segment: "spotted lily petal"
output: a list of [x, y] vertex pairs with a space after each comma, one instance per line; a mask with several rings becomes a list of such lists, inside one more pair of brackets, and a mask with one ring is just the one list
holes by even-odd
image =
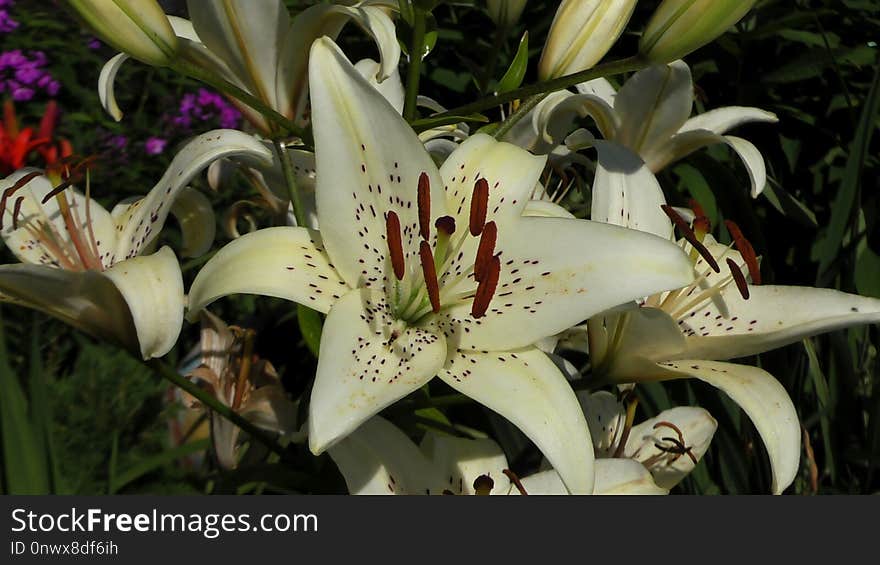
[[593, 451], [588, 426], [575, 394], [560, 371], [546, 355], [534, 348], [514, 352], [494, 353], [459, 353], [450, 358], [439, 375], [445, 382], [460, 392], [474, 399], [508, 419], [534, 442], [562, 477], [567, 487], [572, 493], [589, 494], [593, 487]]
[[594, 182], [590, 219], [651, 233], [668, 240], [672, 235], [672, 224], [660, 207], [667, 203], [657, 180], [639, 156], [623, 146], [613, 142], [595, 141], [598, 154], [598, 160]]
[[182, 276], [177, 259], [169, 247], [164, 247], [153, 255], [138, 257], [118, 263], [103, 273], [111, 280], [127, 302], [136, 331], [141, 354], [144, 359], [163, 356], [175, 345], [183, 323], [184, 297]]
[[271, 162], [271, 154], [265, 146], [254, 137], [237, 130], [214, 130], [198, 136], [189, 142], [177, 153], [163, 176], [144, 198], [130, 207], [126, 213], [116, 220], [120, 228], [118, 241], [113, 260], [121, 260], [135, 256], [158, 235], [179, 192], [205, 167], [215, 160], [225, 157], [237, 156], [267, 163]]
[[490, 439], [468, 439], [428, 432], [422, 441], [421, 449], [434, 464], [441, 477], [445, 480], [444, 489], [456, 494], [475, 495], [474, 480], [481, 476], [487, 476], [493, 480], [492, 494], [506, 493], [510, 487], [510, 481], [503, 471], [508, 468], [507, 459], [497, 443]]
[[855, 325], [880, 322], [880, 300], [828, 289], [805, 287], [764, 285], [749, 287], [749, 299], [743, 299], [734, 287], [725, 289], [723, 296], [729, 315], [724, 316], [714, 303], [696, 313], [695, 318], [701, 317], [713, 320], [702, 332], [687, 338], [687, 350], [682, 356], [723, 360], [753, 355], [790, 344], [809, 336]]
[[622, 434], [626, 418], [626, 414], [616, 395], [607, 391], [600, 391], [593, 393], [586, 391], [578, 391], [577, 396], [581, 405], [589, 426], [596, 456], [600, 458], [607, 457], [612, 457]]
[[[448, 317], [467, 326], [469, 331], [460, 336], [460, 348], [496, 350], [525, 346], [547, 336], [554, 335], [600, 312], [627, 301], [665, 289], [677, 288], [694, 279], [691, 264], [678, 247], [653, 235], [596, 222], [558, 218], [522, 217], [498, 238], [502, 261], [502, 268], [496, 293], [485, 316], [476, 321], [469, 317], [470, 304], [449, 307]], [[585, 243], [576, 249], [557, 245], [561, 241]], [[517, 332], [509, 332], [510, 326], [519, 328]]]
[[324, 313], [328, 312], [337, 299], [350, 289], [333, 268], [323, 248], [323, 242], [318, 232], [299, 227], [275, 227], [260, 230], [244, 235], [221, 248], [205, 265], [197, 275], [189, 292], [189, 316], [195, 320], [200, 310], [218, 298], [231, 294], [240, 293], [278, 297], [297, 302]]
[[329, 448], [328, 453], [337, 465], [345, 480], [350, 494], [374, 495], [385, 494], [439, 494], [443, 484], [440, 474], [431, 462], [407, 436], [404, 432], [383, 418], [376, 416], [366, 421], [352, 433]]
[[354, 68], [331, 40], [323, 38], [314, 42], [311, 53], [310, 76], [317, 162], [317, 213], [324, 243], [340, 275], [353, 287], [360, 283], [368, 287], [380, 285], [387, 269], [386, 215], [392, 211], [398, 216], [403, 235], [403, 253], [406, 258], [418, 256], [418, 214], [415, 189], [423, 172], [430, 181], [430, 206], [434, 217], [443, 215], [446, 207], [441, 178], [433, 162], [416, 135], [395, 110]]
[[368, 419], [392, 403], [419, 388], [432, 378], [443, 365], [447, 350], [445, 337], [428, 331], [399, 324], [392, 326], [388, 307], [383, 292], [356, 289], [344, 296], [333, 305], [325, 322], [319, 353], [320, 360], [311, 397], [309, 415], [309, 446], [317, 455], [351, 432]]
[[668, 489], [657, 485], [653, 479], [651, 474], [640, 462], [630, 459], [618, 459], [612, 458], [597, 461], [596, 470], [596, 485], [594, 494], [607, 495], [663, 495], [668, 494]]
[[[639, 461], [650, 471], [657, 486], [670, 489], [684, 479], [696, 466], [694, 460], [699, 462], [708, 449], [717, 426], [717, 422], [708, 411], [698, 407], [675, 407], [637, 425], [631, 429], [624, 453], [626, 457]], [[688, 454], [675, 453], [667, 449], [675, 446], [675, 441], [680, 441], [676, 429], [680, 431]]]
[[801, 428], [795, 407], [785, 389], [772, 375], [756, 367], [702, 360], [681, 360], [660, 364], [674, 375], [697, 378], [722, 390], [744, 410], [756, 427], [768, 452], [773, 476], [772, 492], [778, 494], [790, 485], [798, 471], [800, 456]]
[[683, 61], [677, 61], [668, 65], [655, 66], [638, 72], [626, 82], [616, 96], [614, 106], [618, 115], [626, 117], [614, 140], [640, 153], [644, 150], [664, 143], [683, 126], [690, 114], [693, 103], [693, 87], [690, 70]]

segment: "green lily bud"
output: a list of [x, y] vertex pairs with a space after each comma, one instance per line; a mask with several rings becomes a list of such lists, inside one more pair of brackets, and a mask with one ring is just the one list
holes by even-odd
[[539, 65], [539, 78], [543, 81], [586, 70], [592, 67], [607, 53], [617, 40], [631, 16], [637, 0], [563, 0], [556, 13]]
[[510, 27], [517, 23], [526, 5], [526, 0], [487, 0], [487, 5], [489, 16], [498, 27]]
[[649, 22], [640, 42], [640, 54], [652, 62], [662, 64], [674, 61], [692, 52], [715, 39], [740, 20], [753, 7], [757, 0], [665, 0], [655, 12]]
[[178, 51], [178, 40], [166, 15], [156, 0], [68, 0], [68, 4], [77, 12], [96, 35], [115, 48], [145, 63], [156, 66], [166, 66], [172, 61]]

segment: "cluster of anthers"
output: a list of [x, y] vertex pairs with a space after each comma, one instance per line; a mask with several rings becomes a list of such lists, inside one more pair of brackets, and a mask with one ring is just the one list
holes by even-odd
[[[31, 237], [22, 240], [19, 245], [22, 252], [39, 249], [41, 253], [37, 259], [38, 263], [75, 271], [104, 271], [106, 255], [100, 252], [101, 241], [95, 237], [90, 206], [90, 185], [88, 177], [88, 168], [94, 158], [81, 159], [68, 157], [49, 167], [45, 172], [33, 171], [23, 176], [3, 192], [0, 198], [0, 232], [6, 228], [4, 220], [11, 201], [12, 205], [10, 215], [13, 231], [23, 227]], [[47, 176], [53, 187], [39, 202], [28, 202], [27, 196], [15, 195], [39, 176]], [[86, 179], [86, 194], [83, 200], [66, 191], [72, 184], [82, 178]], [[54, 198], [64, 231], [54, 217], [56, 212], [42, 208]], [[84, 207], [83, 211], [78, 210], [80, 206]], [[23, 208], [28, 203], [28, 209]]]
[[[752, 284], [761, 284], [759, 261], [752, 246], [734, 221], [726, 220], [725, 225], [733, 241], [720, 253], [713, 254], [704, 243], [711, 229], [710, 221], [698, 204], [692, 201], [691, 206], [695, 213], [692, 226], [672, 207], [664, 205], [663, 210], [683, 236], [681, 246], [691, 256], [697, 276], [691, 284], [680, 289], [652, 296], [646, 299], [643, 305], [661, 309], [677, 322], [687, 336], [706, 335], [705, 325], [702, 329], [691, 320], [701, 313], [709, 316], [707, 306], [712, 304], [731, 283], [735, 284], [743, 299], [749, 299], [749, 283], [741, 267], [746, 267]], [[714, 321], [721, 326], [725, 325], [723, 305]], [[729, 271], [723, 274], [719, 264], [723, 259]], [[749, 321], [747, 331], [752, 331], [757, 321]], [[737, 317], [732, 317], [727, 322], [737, 322]]]
[[[400, 220], [394, 211], [386, 212], [386, 238], [392, 268], [396, 279], [393, 291], [389, 295], [397, 298], [392, 303], [392, 310], [397, 319], [415, 323], [429, 313], [439, 313], [442, 307], [472, 299], [471, 317], [478, 319], [485, 315], [497, 288], [501, 270], [500, 253], [495, 252], [498, 230], [495, 221], [486, 221], [490, 186], [485, 178], [476, 181], [471, 202], [468, 230], [453, 238], [456, 233], [456, 219], [447, 215], [437, 218], [434, 225], [436, 232], [432, 249], [431, 225], [430, 182], [427, 173], [421, 173], [418, 183], [417, 201], [420, 243], [419, 258], [421, 269], [410, 274], [414, 279], [407, 285], [402, 284], [407, 275]], [[462, 262], [464, 254], [461, 248], [469, 235], [480, 239], [472, 267], [466, 267]], [[478, 284], [475, 290], [471, 285], [464, 292], [459, 289], [459, 283], [471, 277]]]

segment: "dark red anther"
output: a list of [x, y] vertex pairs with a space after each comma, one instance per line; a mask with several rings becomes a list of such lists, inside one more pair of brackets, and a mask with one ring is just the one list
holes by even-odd
[[489, 263], [484, 272], [484, 277], [478, 286], [474, 299], [471, 312], [472, 317], [477, 318], [484, 316], [495, 293], [500, 275], [500, 257], [496, 254]]
[[390, 257], [395, 276], [399, 280], [403, 279], [405, 271], [405, 267], [401, 236], [401, 230], [399, 218], [394, 211], [389, 211], [386, 216], [386, 234]]
[[456, 225], [454, 218], [450, 216], [443, 216], [438, 218], [435, 222], [435, 228], [441, 233], [445, 234], [446, 236], [450, 236], [455, 233]]
[[423, 240], [420, 244], [420, 248], [419, 253], [425, 282], [433, 312], [437, 314], [440, 310], [440, 304], [439, 287], [433, 255], [429, 244]]
[[16, 199], [13, 210], [13, 229], [18, 229], [18, 217], [20, 214], [22, 205], [24, 200], [24, 196], [21, 196]]
[[742, 256], [746, 263], [750, 275], [754, 285], [761, 285], [761, 279], [760, 268], [755, 251], [750, 243], [744, 236], [737, 224], [730, 220], [726, 220], [725, 224], [734, 241], [735, 246]]
[[693, 229], [695, 232], [705, 234], [711, 232], [711, 223], [709, 219], [706, 215], [703, 208], [695, 199], [689, 200], [689, 205], [695, 214], [695, 218], [693, 222]]
[[6, 209], [7, 200], [28, 183], [35, 178], [41, 175], [37, 170], [22, 177], [12, 186], [4, 191], [2, 197], [0, 200], [0, 229], [3, 229], [3, 215]]
[[747, 300], [749, 297], [749, 291], [746, 279], [738, 265], [731, 258], [727, 258], [726, 262], [729, 268], [738, 289], [743, 298]]
[[479, 244], [474, 265], [474, 277], [477, 282], [481, 282], [485, 275], [485, 271], [492, 259], [494, 252], [497, 239], [497, 227], [495, 221], [487, 222], [484, 227]]
[[430, 179], [424, 171], [419, 178], [418, 184], [417, 203], [419, 222], [420, 235], [423, 240], [428, 240], [430, 236], [430, 211], [431, 206], [430, 197]]
[[486, 220], [488, 204], [489, 189], [489, 185], [486, 179], [479, 179], [475, 184], [471, 201], [469, 229], [472, 236], [479, 236], [482, 232]]
[[49, 201], [56, 196], [61, 193], [73, 184], [73, 182], [70, 177], [66, 177], [62, 183], [55, 187], [48, 193], [44, 196], [41, 202], [42, 204], [46, 204]]
[[679, 230], [685, 238], [697, 251], [716, 273], [720, 273], [720, 268], [715, 259], [703, 244], [696, 236], [686, 221], [669, 205], [662, 205], [661, 207], [666, 214]]

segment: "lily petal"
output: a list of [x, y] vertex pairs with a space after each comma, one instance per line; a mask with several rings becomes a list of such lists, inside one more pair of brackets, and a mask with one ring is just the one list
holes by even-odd
[[217, 159], [236, 156], [271, 164], [271, 153], [262, 143], [252, 136], [235, 130], [221, 129], [201, 134], [186, 144], [176, 155], [163, 176], [144, 198], [130, 207], [126, 213], [117, 219], [117, 225], [122, 226], [115, 252], [114, 261], [134, 257], [158, 235], [179, 192], [205, 167]]
[[503, 471], [508, 468], [507, 459], [497, 443], [490, 439], [468, 439], [428, 432], [423, 439], [421, 449], [432, 462], [445, 481], [444, 488], [456, 494], [472, 495], [476, 494], [473, 486], [474, 480], [483, 475], [490, 477], [494, 482], [492, 493], [506, 493], [510, 487], [510, 481]]
[[[546, 496], [553, 495], [567, 495], [569, 493], [559, 474], [555, 470], [551, 469], [521, 478], [520, 482], [528, 495], [542, 495]], [[512, 485], [509, 490], [509, 495], [520, 495], [521, 493]]]
[[137, 334], [129, 307], [121, 293], [109, 278], [96, 271], [83, 271], [77, 272], [40, 265], [16, 264], [12, 265], [0, 265], [0, 299], [38, 310], [56, 318], [99, 339], [119, 344], [134, 353], [140, 353]]
[[196, 276], [189, 293], [189, 317], [194, 320], [203, 308], [220, 297], [239, 293], [263, 295], [291, 300], [323, 313], [328, 312], [337, 299], [350, 290], [330, 263], [318, 232], [304, 228], [282, 226], [259, 230], [245, 235], [224, 246], [210, 259]]
[[381, 67], [379, 63], [371, 59], [362, 59], [355, 64], [356, 70], [394, 107], [397, 112], [402, 114], [405, 102], [405, 94], [402, 82], [397, 68], [395, 68], [390, 76], [380, 83], [376, 77], [380, 75]]
[[[709, 324], [702, 333], [708, 333], [687, 338], [687, 352], [681, 355], [722, 360], [754, 355], [798, 341], [806, 337], [855, 325], [880, 322], [880, 300], [828, 289], [805, 287], [764, 285], [749, 287], [749, 300], [742, 299], [735, 287], [724, 290], [723, 298], [730, 315], [718, 319], [718, 323]], [[696, 317], [705, 317], [713, 320], [722, 314], [714, 303], [697, 313]]]
[[589, 494], [593, 487], [593, 449], [588, 427], [577, 398], [562, 373], [546, 355], [532, 347], [521, 351], [488, 354], [458, 352], [449, 358], [438, 376], [456, 390], [476, 400], [507, 419], [515, 425], [533, 441], [563, 478], [566, 485], [572, 493]]
[[708, 111], [688, 119], [678, 133], [697, 130], [706, 130], [721, 135], [732, 129], [744, 124], [752, 122], [760, 122], [775, 123], [779, 121], [776, 114], [753, 107], [729, 106]]
[[690, 115], [693, 103], [693, 86], [689, 67], [682, 61], [677, 61], [668, 65], [654, 66], [640, 71], [625, 83], [615, 98], [614, 106], [617, 114], [626, 117], [619, 130], [615, 141], [622, 144], [639, 153], [667, 142], [683, 125]]
[[309, 76], [312, 59], [304, 56], [317, 41], [324, 37], [335, 38], [349, 21], [353, 21], [373, 38], [379, 51], [381, 61], [375, 80], [382, 83], [396, 72], [401, 52], [393, 22], [380, 5], [372, 6], [373, 2], [358, 2], [353, 6], [322, 4], [311, 6], [296, 16], [285, 39], [278, 65], [278, 98], [283, 113], [289, 117], [301, 116], [305, 108], [308, 90], [307, 79], [313, 88], [315, 83]]
[[263, 0], [255, 6], [253, 0], [188, 0], [187, 4], [193, 27], [204, 45], [226, 63], [237, 77], [241, 79], [252, 94], [274, 108], [278, 108], [275, 84], [278, 55], [289, 26], [289, 14], [282, 0]]
[[650, 472], [640, 462], [630, 459], [612, 458], [598, 460], [596, 466], [596, 482], [594, 494], [601, 495], [663, 495], [668, 494], [668, 489], [657, 486]]
[[447, 349], [445, 337], [417, 328], [393, 327], [383, 293], [369, 290], [353, 290], [333, 304], [325, 323], [320, 346], [318, 367], [309, 409], [309, 443], [312, 453], [319, 454], [384, 408], [428, 382], [444, 364]]
[[757, 197], [763, 190], [766, 185], [766, 167], [763, 157], [760, 152], [750, 141], [734, 136], [723, 136], [704, 130], [693, 130], [676, 134], [667, 142], [644, 152], [643, 156], [650, 169], [655, 172], [701, 148], [717, 144], [726, 144], [737, 153], [745, 166], [750, 179], [752, 198]]
[[[461, 349], [499, 350], [526, 346], [545, 337], [556, 334], [598, 313], [623, 303], [664, 290], [681, 287], [693, 280], [693, 270], [687, 256], [674, 244], [650, 234], [597, 222], [559, 218], [522, 217], [513, 227], [498, 236], [502, 267], [496, 293], [485, 316], [475, 320], [470, 314], [471, 306], [466, 303], [450, 307], [439, 314], [468, 328], [459, 338]], [[583, 242], [576, 249], [558, 242]], [[509, 327], [517, 327], [518, 331], [510, 332]]]
[[109, 115], [117, 122], [121, 121], [123, 114], [118, 105], [115, 95], [115, 84], [116, 76], [123, 63], [131, 57], [124, 53], [119, 53], [106, 62], [100, 72], [98, 84], [98, 92], [100, 101], [102, 106]]
[[612, 457], [623, 430], [626, 417], [625, 411], [615, 394], [607, 391], [600, 391], [593, 393], [586, 391], [578, 391], [577, 396], [581, 405], [589, 426], [594, 448], [597, 458]]
[[137, 257], [116, 264], [104, 272], [104, 276], [110, 279], [122, 295], [128, 305], [137, 334], [141, 354], [144, 359], [159, 357], [167, 353], [176, 343], [183, 323], [184, 307], [184, 294], [182, 276], [177, 258], [169, 247], [164, 247], [153, 255]]
[[773, 479], [772, 492], [778, 495], [793, 482], [798, 470], [801, 446], [801, 427], [796, 410], [787, 392], [772, 375], [756, 367], [702, 360], [683, 360], [659, 364], [680, 376], [697, 378], [718, 388], [724, 392], [742, 408], [752, 421], [761, 437], [769, 455]]
[[384, 418], [376, 416], [366, 421], [350, 434], [329, 448], [328, 453], [337, 465], [345, 480], [351, 495], [409, 494], [439, 494], [443, 484], [439, 474], [432, 464], [406, 434]]
[[708, 411], [698, 407], [676, 407], [662, 412], [657, 416], [632, 427], [624, 453], [626, 457], [639, 461], [650, 471], [657, 486], [670, 490], [697, 466], [691, 457], [685, 454], [675, 454], [661, 450], [658, 446], [672, 446], [673, 444], [664, 438], [670, 437], [679, 440], [675, 430], [662, 424], [672, 424], [682, 432], [683, 442], [698, 463], [708, 449], [717, 427], [717, 422]]
[[[421, 174], [427, 174], [430, 184], [431, 216], [436, 217], [446, 214], [441, 178], [432, 160], [413, 131], [392, 106], [363, 78], [331, 40], [323, 38], [314, 42], [311, 53], [310, 76], [317, 168], [317, 213], [324, 243], [340, 274], [351, 286], [373, 286], [370, 277], [381, 281], [391, 264], [386, 260], [389, 245], [385, 240], [387, 212], [395, 211], [402, 227], [404, 257], [418, 257], [418, 230], [417, 188]], [[406, 261], [415, 268], [417, 261]]]
[[598, 160], [593, 187], [591, 210], [591, 220], [622, 226], [654, 234], [664, 239], [669, 239], [672, 235], [672, 224], [661, 208], [666, 202], [661, 187], [652, 173], [638, 155], [618, 143], [597, 141]]
[[182, 244], [179, 252], [182, 257], [199, 257], [208, 251], [213, 243], [216, 230], [216, 223], [212, 205], [209, 199], [197, 190], [187, 187], [180, 192], [172, 205], [171, 214], [174, 215], [180, 226], [182, 234]]
[[606, 342], [612, 344], [614, 349], [594, 359], [594, 373], [598, 376], [607, 376], [618, 382], [637, 382], [644, 379], [650, 379], [655, 372], [655, 362], [659, 360], [672, 359], [685, 355], [690, 356], [682, 330], [669, 315], [657, 308], [639, 307], [634, 305], [590, 320], [590, 336], [591, 344], [598, 338], [605, 337]]

